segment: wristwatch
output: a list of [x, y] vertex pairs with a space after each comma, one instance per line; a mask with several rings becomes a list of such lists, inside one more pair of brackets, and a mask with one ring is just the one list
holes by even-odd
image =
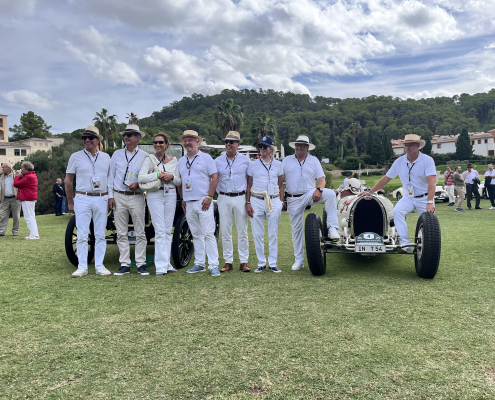
[[429, 200], [428, 202], [427, 200], [427, 204], [434, 204], [434, 201], [433, 200]]
[[317, 190], [321, 191], [319, 192], [322, 193], [323, 191], [323, 189], [318, 187], [317, 186]]

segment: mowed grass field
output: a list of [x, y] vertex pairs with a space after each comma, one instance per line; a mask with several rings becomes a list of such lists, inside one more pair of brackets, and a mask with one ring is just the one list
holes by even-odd
[[[433, 281], [416, 277], [413, 255], [392, 255], [367, 258], [356, 255], [327, 255], [327, 274], [313, 278], [306, 265], [302, 271], [292, 272], [293, 254], [288, 213], [283, 213], [279, 234], [279, 264], [282, 274], [238, 272], [239, 259], [235, 259], [236, 270], [214, 278], [208, 273], [189, 275], [183, 269], [177, 274], [158, 278], [141, 276], [136, 273], [121, 277], [96, 277], [92, 263], [89, 276], [78, 279], [69, 277], [74, 269], [67, 260], [64, 248], [64, 233], [69, 217], [38, 216], [41, 241], [26, 241], [22, 239], [28, 232], [23, 219], [19, 237], [0, 237], [0, 398], [97, 399], [398, 399], [493, 399], [495, 395], [495, 347], [493, 231], [495, 216], [487, 200], [481, 200], [483, 209], [457, 213], [445, 204], [436, 204], [442, 231], [442, 254], [439, 272]], [[112, 272], [119, 268], [117, 245], [107, 248], [105, 264]], [[250, 236], [250, 267], [256, 264], [254, 247]], [[408, 219], [411, 235], [418, 215], [410, 214]], [[322, 206], [316, 206], [308, 211], [322, 213]]]

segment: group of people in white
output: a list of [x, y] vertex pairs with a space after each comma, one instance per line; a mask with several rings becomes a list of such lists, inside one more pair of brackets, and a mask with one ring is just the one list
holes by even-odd
[[[140, 149], [137, 144], [147, 135], [131, 123], [121, 134], [124, 138], [125, 148], [114, 152], [112, 157], [98, 150], [102, 137], [96, 127], [90, 125], [82, 134], [84, 149], [70, 156], [66, 174], [66, 190], [70, 212], [76, 214], [78, 268], [71, 276], [79, 278], [88, 274], [88, 238], [91, 220], [94, 228], [96, 274], [110, 277], [111, 273], [103, 264], [106, 247], [105, 234], [108, 210], [113, 210], [120, 258], [120, 268], [113, 274], [117, 276], [129, 274], [131, 263], [128, 236], [129, 215], [133, 221], [135, 236], [135, 260], [139, 275], [149, 275], [146, 264], [145, 208], [147, 202], [155, 232], [155, 258], [156, 276], [177, 272], [170, 262], [173, 224], [178, 195], [182, 200], [182, 205], [193, 239], [195, 259], [194, 265], [187, 273], [205, 272], [208, 267], [213, 277], [234, 269], [234, 255], [232, 229], [235, 223], [238, 237], [239, 270], [250, 273], [248, 232], [249, 218], [258, 261], [254, 272], [260, 273], [267, 269], [276, 273], [282, 272], [278, 265], [278, 232], [282, 209], [286, 207], [290, 219], [294, 252], [293, 271], [301, 270], [304, 265], [303, 232], [303, 215], [307, 205], [323, 203], [327, 215], [328, 239], [339, 240], [336, 195], [335, 191], [325, 187], [325, 174], [318, 159], [308, 153], [315, 147], [304, 134], [288, 145], [295, 149], [295, 154], [284, 158], [282, 162], [273, 158], [276, 149], [273, 137], [264, 136], [258, 144], [260, 157], [252, 161], [237, 150], [242, 141], [239, 132], [231, 131], [225, 137], [225, 153], [214, 160], [210, 155], [199, 150], [202, 139], [195, 130], [187, 130], [179, 137], [186, 152], [179, 160], [166, 154], [170, 144], [167, 134], [159, 133], [153, 136], [154, 155]], [[409, 243], [405, 215], [413, 210], [434, 212], [435, 170], [433, 159], [418, 152], [424, 142], [416, 135], [407, 135], [405, 142], [406, 154], [395, 161], [389, 172], [371, 190], [371, 194], [380, 189], [396, 175], [400, 176], [407, 194], [397, 205], [393, 212], [402, 245]], [[225, 265], [219, 269], [219, 257], [215, 231], [216, 226], [213, 203], [216, 192]], [[268, 261], [264, 250], [265, 218], [268, 225]], [[72, 196], [74, 179], [76, 195]]]

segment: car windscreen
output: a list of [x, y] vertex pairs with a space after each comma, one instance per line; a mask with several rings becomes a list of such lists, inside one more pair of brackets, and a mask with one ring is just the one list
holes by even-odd
[[[184, 150], [182, 145], [181, 144], [171, 143], [167, 151], [167, 155], [175, 157], [178, 161], [184, 154]], [[140, 143], [139, 145], [138, 143], [138, 148], [145, 151], [150, 154], [155, 154], [155, 151], [153, 147], [153, 144], [149, 143]]]

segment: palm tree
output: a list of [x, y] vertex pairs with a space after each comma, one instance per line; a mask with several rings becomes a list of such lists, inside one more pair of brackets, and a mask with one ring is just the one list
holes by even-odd
[[251, 125], [250, 132], [257, 135], [257, 139], [256, 146], [260, 142], [262, 137], [267, 135], [273, 137], [277, 136], [277, 127], [274, 119], [269, 117], [267, 114], [264, 114], [260, 117], [256, 117], [254, 121]]
[[92, 119], [95, 125], [104, 135], [105, 141], [108, 146], [108, 135], [111, 131], [115, 130], [118, 124], [117, 119], [117, 115], [109, 115], [107, 108], [102, 108], [101, 112], [96, 112], [95, 118]]
[[222, 100], [220, 105], [215, 106], [217, 110], [214, 115], [215, 121], [215, 126], [222, 131], [222, 137], [224, 140], [229, 131], [239, 131], [243, 124], [243, 114], [239, 105], [234, 105], [233, 99], [226, 100]]
[[355, 153], [355, 156], [358, 156], [358, 153], [356, 143], [356, 138], [359, 133], [362, 129], [360, 125], [360, 124], [353, 122], [349, 127], [349, 133], [353, 140], [353, 145]]
[[128, 124], [134, 124], [139, 126], [140, 121], [137, 115], [132, 112], [128, 113], [127, 114]]

